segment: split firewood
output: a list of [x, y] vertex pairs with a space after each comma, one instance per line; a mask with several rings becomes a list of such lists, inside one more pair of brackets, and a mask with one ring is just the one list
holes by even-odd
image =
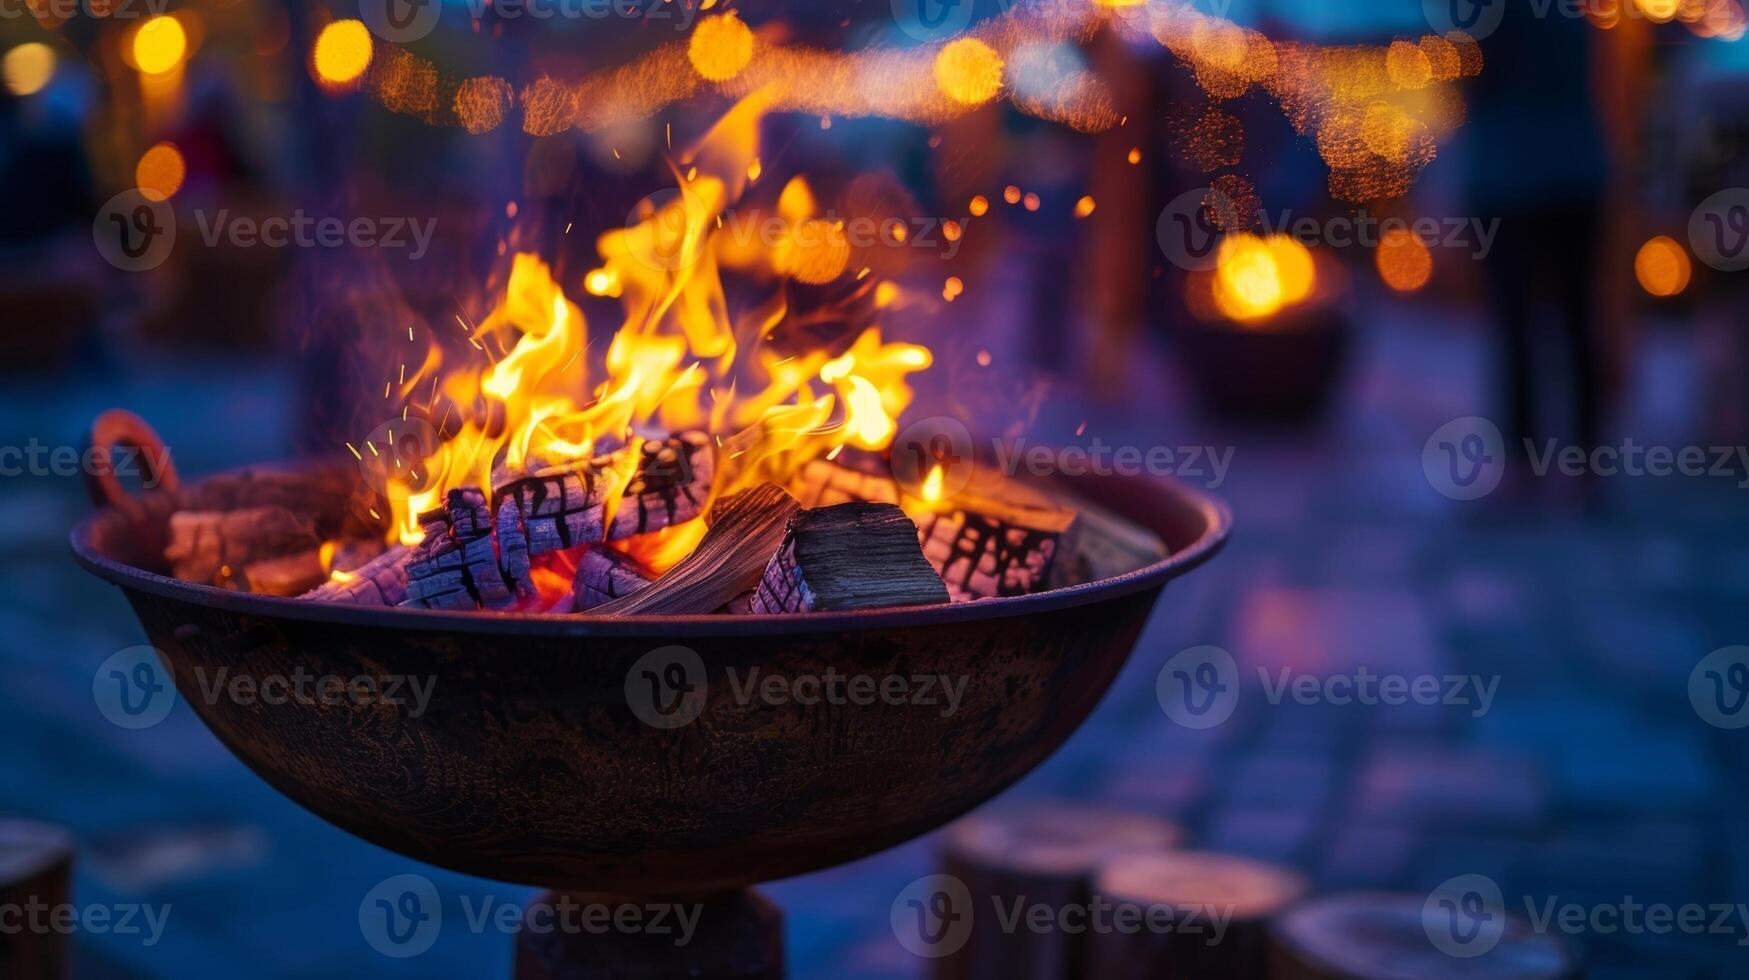
[[356, 605], [377, 606], [397, 606], [406, 601], [408, 585], [408, 562], [412, 549], [397, 544], [362, 566], [349, 570], [342, 570], [338, 564], [330, 580], [307, 594], [303, 598]]
[[580, 562], [575, 583], [575, 611], [582, 612], [592, 610], [616, 599], [628, 596], [650, 584], [656, 577], [640, 565], [631, 556], [610, 548], [590, 548]]
[[[1022, 901], [1060, 909], [1089, 906], [1094, 876], [1105, 863], [1136, 855], [1168, 851], [1180, 845], [1183, 834], [1175, 825], [1150, 815], [1068, 803], [1043, 802], [999, 808], [960, 819], [942, 834], [942, 870], [965, 884], [974, 909], [980, 913], [993, 906], [1008, 908]], [[971, 913], [971, 929], [964, 946], [938, 962], [937, 980], [1054, 980], [1065, 977], [1104, 977], [1080, 970], [1086, 936], [1058, 930], [1004, 929], [997, 917]]]
[[771, 557], [782, 542], [789, 522], [800, 507], [786, 492], [772, 484], [762, 484], [716, 502], [706, 519], [710, 527], [694, 551], [656, 582], [630, 595], [591, 609], [594, 615], [666, 614], [703, 614], [713, 612], [748, 590], [756, 587]]
[[171, 515], [165, 557], [178, 580], [237, 588], [239, 573], [250, 563], [320, 547], [320, 541], [312, 522], [283, 507], [265, 506], [226, 511], [180, 511]]
[[[1094, 893], [1109, 906], [1167, 909], [1180, 928], [1094, 935], [1089, 940], [1087, 975], [1134, 980], [1165, 976], [1240, 980], [1267, 975], [1267, 931], [1270, 920], [1304, 896], [1309, 886], [1303, 877], [1289, 869], [1241, 857], [1205, 852], [1179, 852], [1132, 856], [1106, 863], [1093, 883]], [[1190, 932], [1198, 924], [1205, 928], [1211, 911], [1228, 917], [1228, 925], [1222, 934]]]
[[963, 493], [955, 496], [949, 507], [920, 516], [918, 521], [924, 554], [941, 575], [954, 602], [990, 597], [1025, 595], [1046, 588], [1052, 562], [1075, 521], [1075, 511], [1041, 500], [1028, 500], [1016, 493], [1011, 500], [989, 494]]
[[420, 516], [426, 539], [413, 551], [408, 564], [408, 598], [402, 605], [440, 609], [507, 609], [516, 601], [500, 570], [493, 535], [494, 521], [483, 492], [473, 487], [450, 491], [446, 508]]
[[296, 553], [251, 563], [244, 567], [239, 583], [245, 590], [255, 594], [288, 597], [302, 594], [321, 584], [327, 576], [324, 572], [319, 549], [310, 549]]
[[[526, 577], [525, 559], [603, 540], [605, 502], [618, 484], [615, 465], [602, 458], [578, 464], [546, 468], [500, 485], [496, 494], [501, 545], [509, 546], [505, 567], [518, 581]], [[511, 504], [509, 516], [503, 513]]]
[[608, 540], [619, 540], [680, 524], [698, 517], [709, 498], [714, 472], [714, 455], [710, 437], [703, 431], [675, 433], [666, 439], [648, 440], [642, 444], [635, 472], [627, 484], [617, 506], [608, 535]]
[[1167, 558], [1170, 550], [1156, 534], [1112, 512], [1077, 499], [1073, 502], [1075, 522], [1059, 544], [1057, 558], [1053, 561], [1048, 586], [1055, 588], [1102, 580], [1129, 573]]
[[788, 490], [805, 507], [811, 509], [849, 502], [899, 503], [898, 485], [880, 459], [870, 454], [855, 454], [847, 449], [836, 460], [816, 459], [810, 461], [789, 481]]
[[784, 541], [765, 569], [751, 605], [752, 612], [763, 614], [874, 608], [945, 603], [950, 600], [941, 578], [922, 555], [916, 526], [896, 504], [846, 503], [798, 513], [790, 522]]

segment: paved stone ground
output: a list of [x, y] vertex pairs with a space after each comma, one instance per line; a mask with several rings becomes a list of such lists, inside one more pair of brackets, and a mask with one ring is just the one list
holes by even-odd
[[[1006, 798], [1070, 797], [1124, 804], [1180, 820], [1197, 844], [1292, 863], [1325, 888], [1429, 889], [1456, 873], [1489, 874], [1513, 903], [1749, 902], [1749, 733], [1707, 726], [1688, 704], [1688, 675], [1709, 650], [1749, 642], [1749, 542], [1735, 480], [1611, 481], [1607, 513], [1588, 517], [1539, 503], [1455, 503], [1435, 494], [1421, 473], [1421, 444], [1444, 421], [1483, 410], [1476, 326], [1391, 316], [1365, 336], [1345, 398], [1326, 426], [1296, 433], [1230, 429], [1198, 416], [1169, 371], [1139, 357], [1134, 401], [1090, 412], [1049, 401], [1040, 430], [1066, 437], [1081, 421], [1109, 444], [1234, 446], [1233, 470], [1218, 491], [1234, 505], [1239, 528], [1224, 556], [1168, 590], [1132, 662], [1084, 730]], [[70, 479], [10, 477], [0, 491], [10, 533], [0, 541], [0, 663], [1, 811], [71, 825], [82, 841], [79, 901], [169, 903], [173, 909], [162, 942], [147, 948], [138, 936], [80, 935], [82, 977], [488, 977], [508, 974], [510, 938], [468, 928], [463, 903], [525, 900], [528, 891], [440, 872], [361, 843], [283, 800], [230, 757], [185, 708], [143, 734], [110, 726], [93, 706], [95, 667], [141, 634], [118, 594], [82, 576], [66, 555], [63, 533], [85, 508]], [[8, 386], [0, 401], [0, 444], [74, 443], [93, 412], [115, 403], [142, 409], [160, 426], [191, 473], [283, 452], [289, 386], [256, 368], [189, 365], [130, 369], [156, 382], [101, 378], [54, 389]], [[789, 913], [792, 975], [803, 978], [912, 976], [925, 969], [890, 934], [887, 909], [901, 888], [934, 866], [928, 838], [849, 866], [770, 887]], [[1475, 674], [1499, 680], [1490, 707], [1269, 704], [1257, 669], [1311, 673]], [[1741, 977], [1749, 964], [1749, 927], [1735, 919], [1731, 936], [1580, 935], [1595, 976]], [[432, 951], [409, 961], [378, 956], [360, 935], [358, 905], [374, 883], [404, 871], [429, 875], [444, 897], [445, 925]], [[1158, 706], [1154, 679], [1174, 653], [1204, 643], [1230, 650], [1244, 679], [1233, 718], [1206, 732], [1178, 727]], [[1678, 396], [1695, 365], [1678, 339], [1652, 337], [1621, 428], [1643, 444], [1706, 441]]]

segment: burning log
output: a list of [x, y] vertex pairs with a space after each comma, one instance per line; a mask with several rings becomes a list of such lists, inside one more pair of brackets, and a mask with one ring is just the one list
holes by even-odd
[[954, 601], [1029, 594], [1046, 588], [1053, 560], [1075, 522], [1075, 511], [1042, 499], [1013, 492], [1000, 498], [992, 494], [968, 492], [954, 497], [952, 508], [922, 516], [918, 522], [924, 555], [939, 572]]
[[916, 526], [896, 504], [846, 503], [800, 513], [791, 520], [783, 543], [766, 568], [750, 607], [755, 614], [858, 609], [946, 603], [950, 598], [941, 578], [922, 555]]
[[897, 485], [889, 473], [878, 470], [879, 460], [865, 464], [846, 453], [838, 460], [817, 459], [809, 461], [790, 481], [789, 491], [804, 507], [812, 509], [850, 502], [871, 502], [895, 504], [899, 502]]
[[229, 587], [238, 587], [237, 573], [253, 562], [317, 548], [321, 545], [312, 522], [281, 506], [264, 506], [225, 511], [178, 511], [169, 520], [169, 541], [164, 554], [176, 577], [182, 580]]
[[719, 501], [706, 518], [709, 529], [693, 552], [657, 581], [635, 593], [594, 608], [592, 613], [599, 615], [664, 614], [696, 614], [713, 612], [759, 584], [763, 572], [784, 538], [789, 521], [799, 512], [799, 505], [786, 492], [772, 484], [762, 484]]
[[603, 540], [605, 501], [612, 491], [614, 467], [606, 460], [594, 460], [578, 465], [546, 468], [504, 485], [497, 493], [499, 542], [516, 554], [505, 561], [511, 575], [520, 580], [526, 577], [525, 559]]
[[592, 548], [582, 558], [575, 581], [575, 611], [582, 612], [597, 608], [616, 599], [628, 596], [650, 584], [655, 577], [630, 556], [610, 548]]
[[318, 586], [326, 578], [319, 549], [310, 549], [292, 554], [251, 563], [244, 567], [239, 584], [250, 593], [286, 597], [300, 595]]
[[608, 533], [608, 540], [619, 540], [676, 525], [697, 517], [708, 500], [714, 472], [714, 456], [710, 438], [705, 432], [691, 431], [671, 435], [668, 439], [644, 441], [635, 473], [626, 486]]
[[493, 536], [494, 520], [483, 493], [475, 488], [451, 490], [446, 508], [420, 517], [427, 537], [413, 552], [408, 563], [408, 598], [401, 605], [440, 609], [509, 608], [516, 601], [500, 570]]
[[355, 570], [340, 572], [337, 577], [306, 594], [303, 598], [357, 605], [376, 606], [399, 606], [407, 600], [408, 582], [408, 565], [411, 549], [404, 546], [394, 546]]

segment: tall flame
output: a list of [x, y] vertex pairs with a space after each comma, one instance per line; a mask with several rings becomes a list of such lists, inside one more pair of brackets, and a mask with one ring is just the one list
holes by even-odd
[[[854, 340], [841, 349], [777, 350], [766, 341], [789, 314], [782, 291], [738, 318], [731, 316], [720, 273], [726, 264], [781, 285], [785, 279], [817, 286], [851, 276], [841, 259], [835, 269], [810, 252], [836, 245], [832, 235], [819, 235], [812, 194], [799, 177], [785, 188], [777, 212], [791, 232], [780, 241], [749, 243], [726, 231], [722, 215], [744, 195], [758, 159], [758, 125], [771, 99], [758, 93], [734, 106], [679, 163], [678, 189], [645, 199], [627, 226], [603, 233], [595, 243], [602, 263], [577, 283], [583, 293], [619, 299], [625, 315], [601, 356], [603, 377], [591, 381], [588, 327], [582, 309], [568, 297], [547, 263], [532, 253], [515, 253], [502, 298], [468, 338], [491, 362], [448, 369], [435, 352], [402, 390], [406, 395], [422, 382], [433, 386], [456, 414], [442, 422], [446, 437], [426, 461], [422, 486], [390, 494], [393, 535], [409, 545], [423, 539], [418, 515], [439, 506], [449, 490], [464, 486], [493, 487], [495, 474], [513, 475], [637, 442], [639, 434], [700, 427], [713, 434], [718, 447], [713, 496], [768, 480], [781, 482], [808, 461], [845, 445], [876, 451], [887, 448], [913, 395], [905, 377], [930, 366], [933, 356], [925, 346], [886, 342], [874, 323], [851, 323]], [[703, 529], [697, 521], [652, 537], [638, 557], [657, 569], [670, 566], [694, 546]], [[876, 284], [851, 282], [864, 293]]]

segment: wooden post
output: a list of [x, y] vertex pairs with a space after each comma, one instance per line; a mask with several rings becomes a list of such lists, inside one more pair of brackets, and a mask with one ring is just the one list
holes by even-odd
[[1200, 851], [1125, 857], [1106, 864], [1097, 875], [1092, 891], [1107, 904], [1141, 910], [1143, 927], [1134, 931], [1107, 930], [1089, 939], [1086, 975], [1104, 980], [1148, 980], [1155, 977], [1193, 977], [1202, 980], [1243, 980], [1263, 976], [1267, 953], [1267, 922], [1306, 893], [1306, 880], [1290, 870], [1243, 858]]
[[[70, 903], [74, 843], [70, 834], [58, 828], [21, 820], [0, 820], [0, 907], [19, 909], [41, 907], [52, 909]], [[70, 975], [66, 933], [33, 927], [28, 921], [23, 929], [0, 931], [0, 976], [13, 980], [63, 980]]]
[[[1581, 976], [1580, 964], [1559, 937], [1536, 932], [1524, 918], [1495, 909], [1502, 925], [1499, 932], [1481, 931], [1470, 937], [1453, 936], [1454, 943], [1462, 939], [1461, 958], [1437, 947], [1427, 917], [1428, 896], [1423, 894], [1347, 893], [1312, 900], [1279, 917], [1269, 928], [1269, 976], [1283, 980], [1385, 980], [1402, 976], [1462, 976], [1471, 980], [1564, 980]], [[1478, 920], [1479, 928], [1487, 931], [1487, 920]]]
[[[1039, 804], [961, 820], [944, 831], [944, 871], [965, 883], [972, 900], [972, 930], [963, 949], [938, 961], [937, 980], [1059, 980], [1081, 977], [1084, 937], [1057, 929], [1037, 932], [1025, 927], [1024, 908], [1046, 905], [1055, 917], [1068, 907], [1090, 905], [1092, 878], [1101, 865], [1120, 856], [1166, 851], [1178, 845], [1182, 835], [1173, 825], [1145, 815], [1063, 804]], [[999, 903], [1006, 913], [1018, 901], [1024, 902], [1022, 924], [1006, 931], [996, 910]]]
[[[524, 923], [558, 922], [558, 928], [521, 929], [516, 937], [515, 980], [672, 980], [677, 977], [698, 980], [782, 980], [784, 975], [782, 910], [755, 890], [747, 889], [703, 901], [659, 902], [579, 893], [544, 892], [528, 905]], [[616, 928], [614, 914], [624, 909], [650, 928]], [[680, 944], [678, 911], [696, 917], [695, 930]], [[574, 928], [566, 925], [572, 920], [586, 924], [605, 922], [605, 927]], [[654, 905], [668, 909], [659, 923], [650, 912]], [[579, 909], [590, 909], [596, 918], [585, 916]], [[604, 921], [598, 906], [609, 910]]]

